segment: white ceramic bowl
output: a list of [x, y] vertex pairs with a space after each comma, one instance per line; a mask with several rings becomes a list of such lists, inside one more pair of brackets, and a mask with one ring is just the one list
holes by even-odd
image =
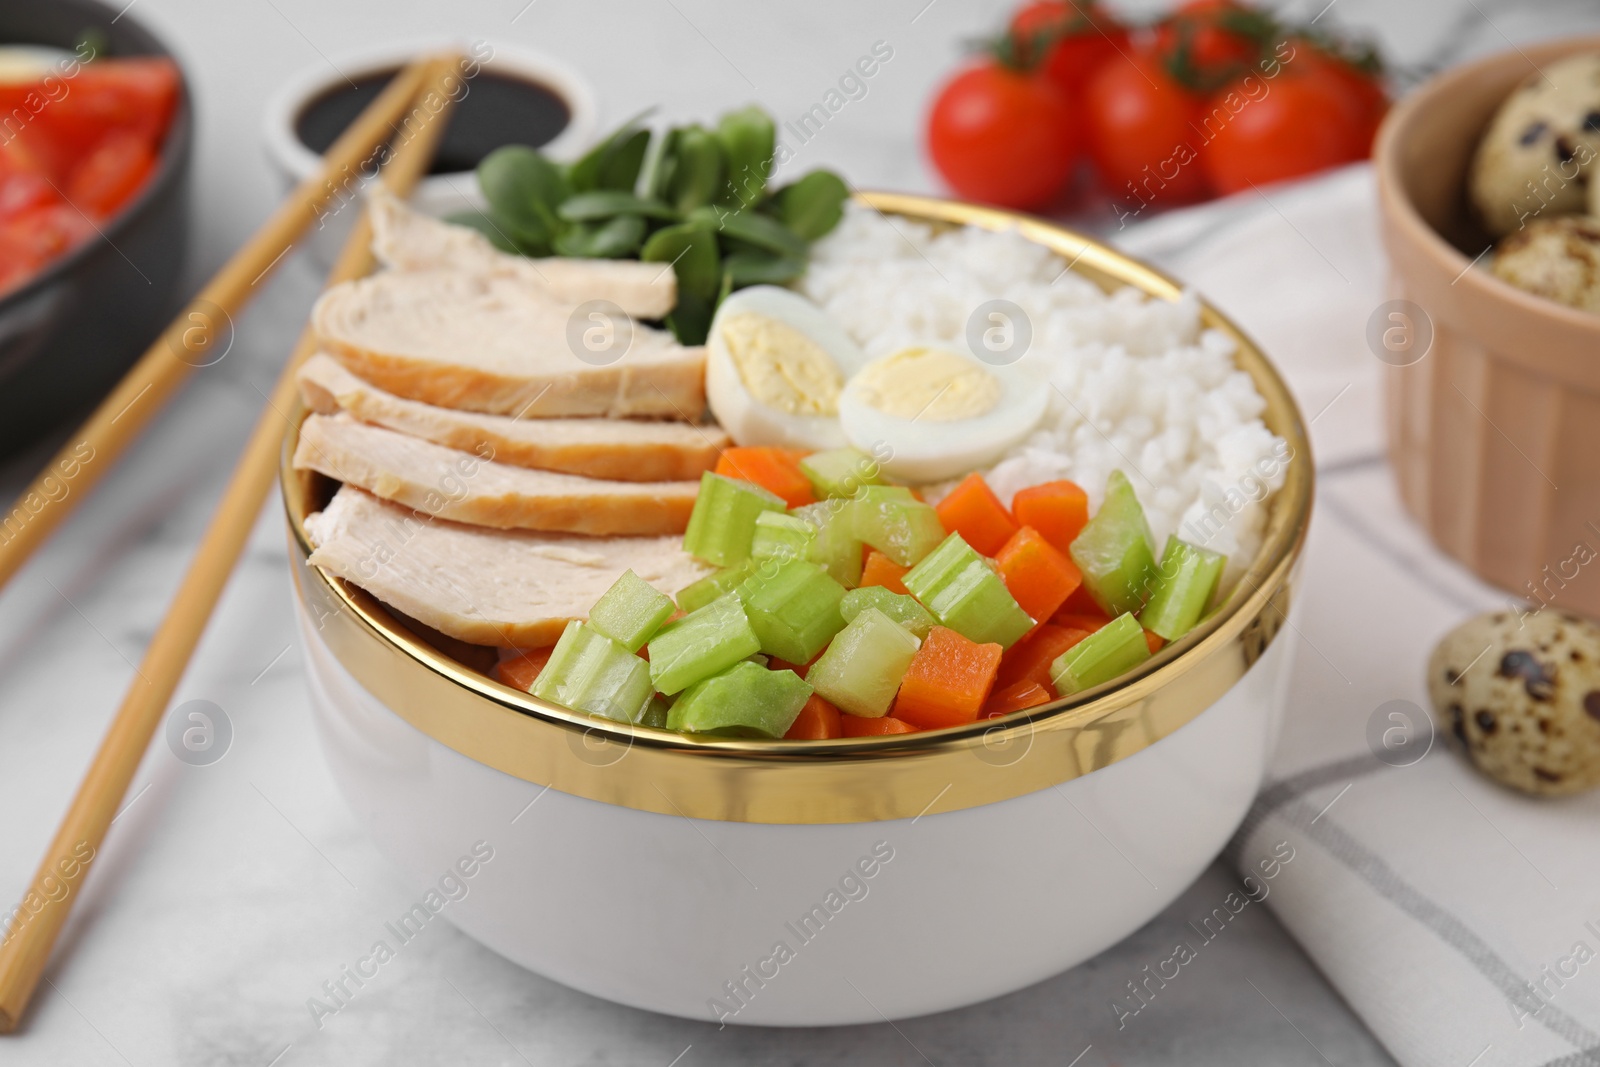
[[[453, 890], [420, 903], [518, 964], [596, 996], [669, 1014], [741, 1024], [813, 1026], [881, 1021], [963, 1006], [1028, 985], [1085, 960], [1144, 924], [1180, 893], [1225, 846], [1261, 782], [1284, 697], [1292, 643], [1280, 639], [1311, 507], [1312, 477], [1304, 426], [1289, 394], [1262, 354], [1210, 307], [1206, 324], [1239, 337], [1242, 363], [1268, 401], [1267, 423], [1294, 447], [1285, 486], [1273, 499], [1264, 549], [1221, 611], [1124, 679], [1029, 712], [934, 733], [821, 742], [691, 741], [672, 733], [588, 719], [497, 684], [418, 639], [371, 598], [309, 566], [301, 521], [330, 487], [285, 465], [285, 491], [312, 704], [332, 774], [381, 849], [412, 878]], [[1105, 247], [1042, 223], [944, 201], [870, 194], [879, 209], [937, 222], [1017, 227], [1105, 285], [1129, 284], [1175, 300], [1179, 285]]]
[[[303, 143], [295, 132], [298, 118], [310, 103], [346, 84], [402, 65], [418, 56], [438, 51], [446, 42], [432, 39], [378, 45], [334, 56], [331, 60], [309, 67], [288, 79], [269, 101], [264, 114], [262, 134], [266, 154], [285, 192], [320, 170], [322, 158]], [[571, 161], [588, 148], [596, 134], [599, 115], [592, 86], [569, 65], [536, 51], [498, 41], [475, 40], [459, 44], [469, 63], [481, 61], [482, 68], [508, 78], [520, 79], [543, 85], [565, 101], [569, 114], [568, 124], [557, 137], [539, 149], [554, 160]], [[470, 171], [425, 177], [410, 197], [414, 205], [435, 216], [482, 207], [474, 175]], [[341, 211], [307, 235], [308, 248], [313, 258], [325, 267], [335, 260], [356, 211]]]

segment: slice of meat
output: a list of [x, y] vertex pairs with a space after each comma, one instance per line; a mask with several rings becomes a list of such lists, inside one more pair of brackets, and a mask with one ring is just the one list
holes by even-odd
[[357, 419], [463, 451], [493, 455], [496, 463], [625, 481], [666, 481], [692, 479], [713, 468], [721, 451], [730, 445], [729, 437], [716, 426], [699, 427], [679, 422], [608, 419], [556, 419], [522, 420], [439, 407], [394, 396], [356, 377], [330, 356], [317, 353], [297, 372], [301, 393], [308, 407], [325, 415], [344, 410]]
[[531, 648], [553, 644], [569, 620], [586, 618], [590, 608], [626, 569], [671, 596], [711, 570], [681, 551], [676, 537], [604, 538], [491, 530], [461, 525], [415, 513], [345, 485], [323, 511], [307, 517], [305, 525], [314, 549], [309, 562], [363, 589], [407, 616], [460, 641], [509, 648]]
[[461, 270], [431, 270], [411, 272], [389, 271], [329, 288], [313, 309], [312, 324], [324, 349], [358, 376], [398, 396], [440, 406], [515, 417], [636, 416], [698, 421], [704, 410], [704, 348], [679, 346], [668, 334], [629, 320], [614, 321], [575, 305], [560, 303], [509, 275]]
[[463, 452], [358, 421], [342, 413], [332, 416], [312, 414], [303, 423], [294, 457], [296, 468], [311, 469], [431, 515], [484, 526], [601, 535], [635, 534], [642, 535], [681, 534], [686, 528], [700, 483], [693, 481], [653, 482], [608, 481], [493, 463], [493, 451]]
[[380, 263], [389, 268], [404, 271], [451, 269], [510, 274], [526, 285], [542, 289], [562, 304], [574, 305], [593, 300], [609, 300], [634, 317], [645, 319], [662, 319], [676, 304], [676, 274], [657, 265], [637, 261], [558, 258], [529, 258], [500, 252], [478, 231], [428, 216], [411, 208], [377, 184], [368, 201], [373, 230], [372, 251]]

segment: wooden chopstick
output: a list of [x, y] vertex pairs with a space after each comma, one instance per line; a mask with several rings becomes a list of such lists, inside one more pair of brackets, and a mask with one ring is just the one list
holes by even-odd
[[331, 212], [330, 203], [344, 195], [353, 178], [390, 138], [417, 96], [426, 72], [426, 60], [419, 60], [397, 75], [326, 152], [320, 173], [303, 181], [198, 294], [191, 299], [108, 396], [50, 460], [17, 500], [26, 505], [0, 528], [0, 588], [12, 576], [98, 482], [194, 368], [215, 357], [211, 349], [226, 333], [231, 320], [248, 302], [308, 226]]
[[[276, 462], [296, 392], [295, 370], [317, 347], [309, 325], [301, 336], [253, 433], [178, 591], [28, 891], [45, 904], [36, 911], [23, 910], [0, 949], [0, 1033], [13, 1030], [21, 1018], [87, 870], [83, 857], [97, 851], [249, 536], [275, 478]], [[451, 53], [424, 61], [411, 83], [413, 99], [429, 105], [408, 139], [396, 144], [382, 179], [395, 194], [405, 196], [427, 170], [448, 119], [452, 96], [447, 90], [460, 57]], [[331, 285], [362, 276], [371, 271], [370, 229], [364, 209], [327, 281]]]

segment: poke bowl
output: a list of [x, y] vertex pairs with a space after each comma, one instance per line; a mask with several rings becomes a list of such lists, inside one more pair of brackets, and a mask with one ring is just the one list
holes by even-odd
[[[1284, 640], [1314, 485], [1306, 430], [1292, 396], [1266, 357], [1226, 318], [1159, 272], [1071, 231], [1012, 213], [915, 195], [856, 195], [846, 225], [905, 236], [907, 265], [943, 235], [1005, 235], [1036, 250], [1045, 281], [1069, 274], [1104, 321], [1123, 304], [1186, 315], [1241, 376], [1212, 387], [1252, 389], [1279, 468], [1256, 474], [1259, 527], [1197, 618], [1165, 644], [1134, 627], [1139, 653], [1109, 677], [1058, 658], [1047, 700], [956, 722], [904, 711], [921, 729], [794, 740], [778, 727], [704, 731], [642, 713], [608, 717], [571, 710], [518, 680], [518, 653], [480, 650], [373, 577], [467, 519], [448, 508], [388, 513], [349, 570], [326, 561], [351, 513], [328, 519], [353, 481], [382, 496], [393, 480], [362, 471], [362, 458], [329, 459], [339, 442], [312, 435], [327, 404], [293, 412], [282, 471], [291, 561], [314, 719], [332, 775], [378, 846], [410, 879], [433, 886], [403, 923], [438, 915], [520, 966], [598, 997], [653, 1011], [724, 1024], [815, 1026], [875, 1022], [965, 1006], [1026, 986], [1084, 961], [1152, 919], [1223, 850], [1261, 783], [1285, 696], [1292, 642]], [[824, 682], [820, 667], [844, 641], [839, 636], [807, 667], [745, 652], [727, 674], [789, 666], [850, 709], [853, 696]], [[650, 668], [669, 671], [664, 635], [713, 609], [700, 606], [649, 639]], [[1149, 449], [1117, 462], [1119, 434], [1102, 435], [1112, 465], [1134, 471], [1159, 460]], [[571, 635], [600, 624], [598, 604], [587, 625], [569, 621], [539, 670], [550, 671]], [[1231, 495], [1213, 493], [1212, 513], [1234, 507]], [[1204, 390], [1168, 401], [1205, 407]], [[845, 631], [881, 612], [861, 608]], [[888, 716], [909, 705], [904, 683]], [[434, 572], [457, 565], [446, 546]], [[950, 636], [950, 662], [969, 648]], [[1025, 642], [1046, 630], [1031, 616]], [[694, 703], [690, 685], [672, 707]], [[984, 560], [974, 580], [998, 571]]]

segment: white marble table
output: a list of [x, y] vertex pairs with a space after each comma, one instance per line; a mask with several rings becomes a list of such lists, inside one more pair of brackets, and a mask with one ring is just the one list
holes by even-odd
[[[787, 1032], [724, 1029], [615, 1007], [521, 971], [447, 926], [433, 926], [319, 1030], [305, 1004], [414, 894], [364, 838], [329, 780], [311, 730], [292, 626], [281, 524], [269, 505], [175, 702], [206, 698], [224, 709], [234, 732], [227, 756], [209, 767], [184, 764], [158, 737], [99, 858], [21, 1034], [0, 1040], [4, 1064], [560, 1064], [996, 1063], [1383, 1064], [1391, 1061], [1265, 909], [1255, 907], [1206, 950], [1198, 970], [1120, 1032], [1109, 1004], [1135, 974], [1229, 891], [1230, 873], [1218, 864], [1147, 928], [1078, 969], [992, 1003], [898, 1025]], [[142, 0], [136, 11], [178, 45], [200, 90], [196, 276], [213, 269], [270, 209], [275, 191], [257, 143], [263, 100], [287, 73], [380, 39], [444, 34], [518, 42], [560, 54], [595, 81], [610, 121], [655, 103], [672, 116], [704, 115], [731, 101], [757, 99], [779, 114], [802, 110], [858, 52], [880, 38], [894, 43], [896, 59], [816, 144], [808, 162], [840, 166], [867, 187], [935, 188], [916, 146], [919, 118], [932, 81], [959, 55], [959, 42], [993, 26], [1002, 6], [958, 0], [794, 3], [777, 12], [713, 0], [631, 0], [605, 8], [564, 0], [314, 4], [308, 0], [255, 0], [222, 8], [189, 0]], [[162, 612], [319, 281], [309, 264], [294, 260], [239, 325], [235, 350], [196, 379], [40, 557], [0, 595], [0, 877], [0, 899], [12, 900], [24, 886]], [[1408, 68], [1420, 69], [1517, 41], [1600, 25], [1592, 3], [1341, 0], [1328, 17], [1368, 29]], [[1332, 521], [1316, 531], [1308, 568], [1307, 639], [1321, 642], [1337, 608], [1338, 584], [1317, 568], [1351, 539], [1373, 536], [1362, 524]], [[1324, 472], [1324, 486], [1354, 509], [1386, 497], [1383, 470], [1369, 453]], [[1373, 670], [1409, 670], [1346, 638], [1338, 646]], [[19, 488], [38, 456], [0, 469], [0, 499]], [[1380, 503], [1366, 525], [1404, 522]], [[1317, 665], [1303, 663], [1299, 685], [1318, 685]], [[1308, 17], [1324, 2], [1296, 5]]]

